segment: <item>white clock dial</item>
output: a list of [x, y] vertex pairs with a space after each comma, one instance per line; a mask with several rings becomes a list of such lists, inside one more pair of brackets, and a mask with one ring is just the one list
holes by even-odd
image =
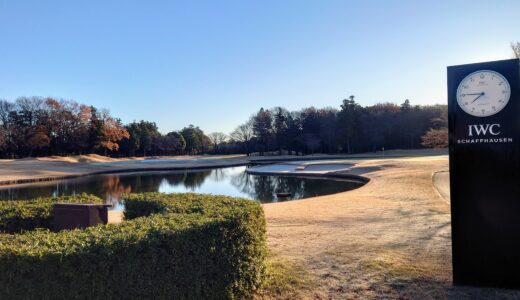
[[459, 106], [468, 114], [479, 117], [485, 117], [493, 115], [501, 111], [508, 103], [511, 93], [511, 89], [507, 79], [498, 72], [487, 70], [480, 70], [472, 73], [466, 76], [459, 84], [456, 95]]

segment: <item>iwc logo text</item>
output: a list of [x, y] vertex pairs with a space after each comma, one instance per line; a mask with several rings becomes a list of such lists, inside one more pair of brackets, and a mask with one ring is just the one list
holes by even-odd
[[457, 139], [457, 144], [469, 144], [492, 143], [509, 143], [513, 142], [513, 138], [509, 137], [501, 137], [501, 125], [497, 123], [498, 124], [486, 124], [468, 125], [467, 138], [463, 139]]

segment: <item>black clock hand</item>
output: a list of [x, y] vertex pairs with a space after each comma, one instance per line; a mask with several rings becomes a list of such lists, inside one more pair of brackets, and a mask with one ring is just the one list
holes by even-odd
[[475, 98], [472, 102], [473, 103], [482, 96], [484, 95], [484, 92], [481, 93], [477, 95], [479, 95], [479, 96]]
[[466, 94], [461, 94], [464, 95], [482, 95], [482, 93], [468, 93]]

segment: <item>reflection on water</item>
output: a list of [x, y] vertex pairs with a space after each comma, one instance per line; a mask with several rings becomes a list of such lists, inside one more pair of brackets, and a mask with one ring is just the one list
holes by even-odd
[[[263, 202], [273, 202], [304, 198], [340, 192], [353, 189], [363, 185], [356, 182], [325, 179], [251, 175], [245, 172], [246, 166], [214, 169], [179, 171], [161, 171], [98, 175], [59, 181], [21, 185], [11, 188], [0, 188], [0, 199], [4, 200], [11, 199], [29, 199], [39, 197], [67, 195], [82, 193], [94, 194], [105, 199], [107, 203], [117, 206], [122, 195], [129, 193], [148, 192], [190, 192], [220, 194], [232, 196], [249, 198]], [[276, 192], [291, 192], [291, 197], [278, 198]]]

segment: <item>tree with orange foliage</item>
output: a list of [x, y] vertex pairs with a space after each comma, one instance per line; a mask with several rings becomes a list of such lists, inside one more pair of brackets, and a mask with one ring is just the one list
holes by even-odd
[[100, 136], [97, 143], [96, 148], [105, 150], [105, 156], [107, 151], [115, 151], [119, 150], [119, 146], [118, 142], [125, 138], [129, 138], [130, 136], [127, 130], [126, 130], [118, 119], [115, 119], [108, 114], [108, 111], [103, 111], [100, 118], [101, 124]]
[[448, 147], [448, 129], [444, 127], [442, 128], [436, 129], [432, 128], [426, 132], [427, 133], [423, 136], [422, 137], [422, 143], [421, 143], [424, 147], [433, 148], [444, 148]]
[[33, 128], [32, 129], [27, 140], [27, 146], [29, 149], [29, 156], [32, 156], [34, 150], [39, 150], [48, 147], [50, 143], [50, 139], [48, 135], [47, 134], [45, 127], [42, 125], [38, 125]]

